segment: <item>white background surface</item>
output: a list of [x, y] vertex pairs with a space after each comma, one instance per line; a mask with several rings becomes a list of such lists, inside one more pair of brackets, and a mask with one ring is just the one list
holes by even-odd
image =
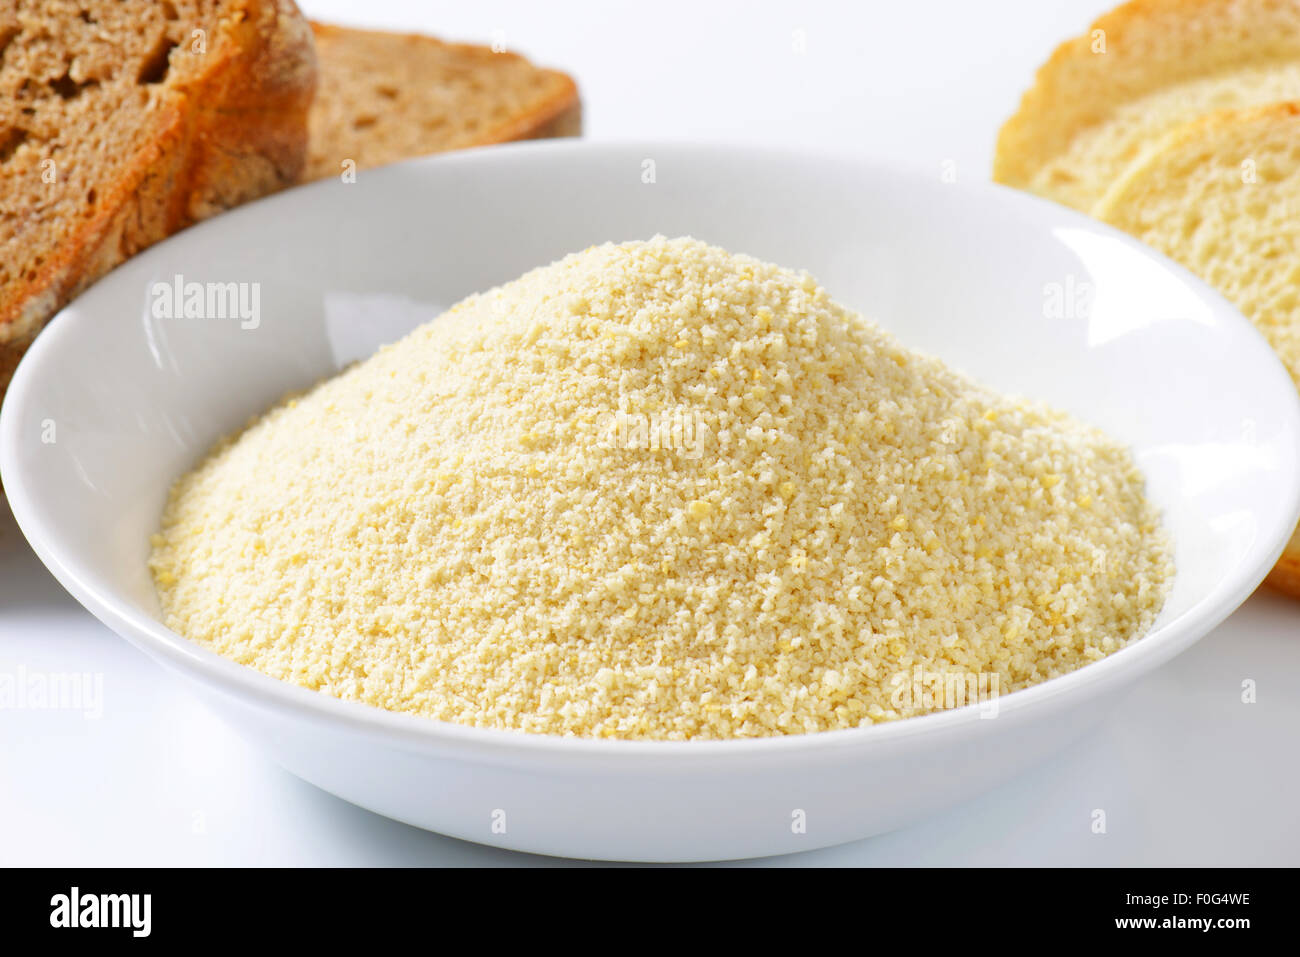
[[[308, 15], [352, 24], [415, 29], [488, 44], [495, 35], [535, 60], [573, 72], [583, 91], [587, 136], [605, 139], [672, 139], [850, 148], [936, 171], [953, 162], [959, 179], [987, 179], [996, 130], [1055, 43], [1085, 29], [1106, 3], [1072, 0], [919, 0], [857, 3], [659, 2], [421, 2], [303, 0]], [[102, 676], [102, 716], [34, 709], [0, 709], [0, 864], [75, 865], [214, 864], [552, 864], [560, 862], [471, 845], [406, 827], [345, 804], [276, 768], [206, 713], [173, 678], [84, 613], [40, 566], [0, 503], [0, 672], [79, 672]], [[1300, 817], [1295, 812], [1300, 732], [1300, 605], [1262, 592], [1195, 648], [1138, 685], [1095, 736], [998, 790], [906, 830], [846, 846], [767, 862], [783, 864], [1130, 864], [1145, 865], [1300, 864]], [[1093, 809], [1106, 811], [1107, 834], [1091, 833]], [[1245, 679], [1257, 682], [1258, 703], [1241, 702]]]

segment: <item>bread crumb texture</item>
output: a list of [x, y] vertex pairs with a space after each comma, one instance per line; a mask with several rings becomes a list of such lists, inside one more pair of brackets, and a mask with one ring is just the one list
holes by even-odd
[[1213, 113], [1181, 127], [1159, 141], [1112, 186], [1094, 210], [1094, 216], [1125, 231], [1190, 269], [1221, 292], [1246, 315], [1266, 338], [1300, 389], [1300, 264], [1295, 255], [1300, 246], [1300, 104], [1288, 102], [1248, 110]]
[[1149, 93], [1132, 101], [1115, 104], [1106, 120], [1079, 130], [1062, 153], [1045, 163], [1026, 186], [1030, 191], [1090, 213], [1109, 187], [1134, 162], [1142, 158], [1147, 149], [1169, 131], [1209, 113], [1223, 109], [1257, 106], [1300, 97], [1300, 62], [1262, 66], [1252, 65], [1227, 73], [1187, 80]]
[[1166, 133], [1211, 111], [1243, 109], [1300, 98], [1300, 5], [1293, 0], [1130, 0], [1098, 18], [1085, 33], [1063, 42], [1037, 72], [1035, 81], [998, 135], [993, 178], [1088, 212], [1116, 179]]
[[[925, 712], [925, 700], [901, 700], [896, 688], [919, 668], [933, 674], [994, 674], [1003, 694], [1073, 670], [1123, 647], [1151, 627], [1173, 573], [1169, 549], [1130, 455], [1112, 439], [1057, 412], [989, 392], [834, 302], [810, 277], [688, 239], [596, 246], [465, 301], [372, 358], [267, 413], [174, 485], [150, 561], [168, 626], [186, 637], [266, 674], [348, 700], [468, 725], [570, 736], [655, 739], [758, 737], [856, 727]], [[693, 442], [640, 442], [610, 422], [690, 421]]]
[[306, 178], [338, 177], [349, 160], [360, 170], [430, 153], [536, 137], [578, 135], [581, 127], [581, 108], [576, 83], [562, 72], [537, 67], [521, 56], [488, 47], [444, 42], [428, 36], [354, 29], [313, 23], [321, 79], [310, 111], [310, 149]]

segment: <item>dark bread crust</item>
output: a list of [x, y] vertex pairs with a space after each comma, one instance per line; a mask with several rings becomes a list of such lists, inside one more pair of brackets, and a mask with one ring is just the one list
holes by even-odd
[[208, 215], [296, 182], [301, 174], [306, 154], [306, 117], [315, 88], [315, 59], [310, 30], [292, 0], [231, 0], [224, 2], [201, 69], [166, 81], [174, 93], [156, 109], [151, 133], [116, 178], [101, 188], [95, 211], [59, 242], [57, 249], [18, 290], [7, 290], [0, 304], [0, 391], [8, 382], [13, 350], [23, 348], [61, 306], [126, 258]]

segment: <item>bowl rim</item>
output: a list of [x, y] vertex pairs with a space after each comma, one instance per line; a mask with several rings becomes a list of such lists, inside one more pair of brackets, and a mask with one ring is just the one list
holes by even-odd
[[[1300, 516], [1300, 474], [1280, 475], [1284, 500], [1290, 502], [1291, 525], [1257, 534], [1238, 568], [1178, 616], [1103, 659], [997, 699], [997, 721], [983, 721], [977, 704], [858, 728], [765, 737], [674, 741], [585, 738], [470, 726], [380, 708], [291, 684], [237, 663], [184, 638], [114, 595], [92, 586], [74, 561], [48, 545], [39, 499], [19, 465], [19, 430], [41, 366], [58, 354], [89, 314], [79, 309], [80, 295], [57, 313], [20, 361], [0, 410], [0, 471], [16, 522], [38, 557], [72, 596], [115, 633], [209, 689], [259, 708], [277, 710], [357, 734], [382, 736], [386, 743], [411, 751], [452, 750], [473, 753], [477, 758], [539, 756], [631, 761], [642, 767], [654, 757], [699, 762], [732, 761], [788, 752], [810, 755], [885, 748], [910, 739], [1005, 728], [1031, 716], [1054, 714], [1090, 696], [1119, 689], [1186, 649], [1228, 617], [1258, 586], [1283, 551]], [[981, 198], [1016, 214], [1016, 228], [1029, 221], [1046, 230], [1067, 226], [1101, 234], [1172, 270], [1213, 307], [1216, 317], [1261, 353], [1260, 372], [1291, 389], [1292, 383], [1282, 364], [1252, 324], [1220, 294], [1183, 267], [1131, 237], [1076, 211], [989, 181], [942, 183], [916, 169], [856, 151], [673, 141], [575, 139], [528, 142], [476, 148], [414, 159], [365, 172], [367, 178], [436, 175], [442, 168], [525, 162], [538, 154], [588, 161], [601, 158], [674, 154], [698, 162], [706, 159], [757, 162], [837, 163], [897, 180], [902, 188], [942, 189]], [[215, 221], [256, 216], [323, 196], [329, 181], [301, 185], [221, 214]], [[101, 282], [140, 266], [160, 247], [185, 241], [193, 230], [202, 234], [210, 219], [157, 244], [110, 272]], [[1277, 410], [1284, 428], [1300, 446], [1300, 393], [1287, 410]]]

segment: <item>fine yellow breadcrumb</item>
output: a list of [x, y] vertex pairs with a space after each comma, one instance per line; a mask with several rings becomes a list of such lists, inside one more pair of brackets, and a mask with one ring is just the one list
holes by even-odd
[[[269, 675], [348, 700], [468, 725], [562, 735], [656, 739], [713, 739], [801, 733], [860, 726], [925, 712], [927, 701], [898, 698], [899, 681], [916, 672], [994, 675], [1002, 694], [1068, 672], [1121, 648], [1151, 627], [1172, 576], [1170, 552], [1128, 452], [1099, 432], [1043, 407], [1000, 397], [897, 341], [833, 300], [809, 277], [697, 242], [661, 238], [592, 248], [465, 301], [377, 355], [266, 414], [174, 486], [150, 561], [167, 624], [182, 635]], [[620, 422], [676, 423], [676, 431], [647, 443]]]

